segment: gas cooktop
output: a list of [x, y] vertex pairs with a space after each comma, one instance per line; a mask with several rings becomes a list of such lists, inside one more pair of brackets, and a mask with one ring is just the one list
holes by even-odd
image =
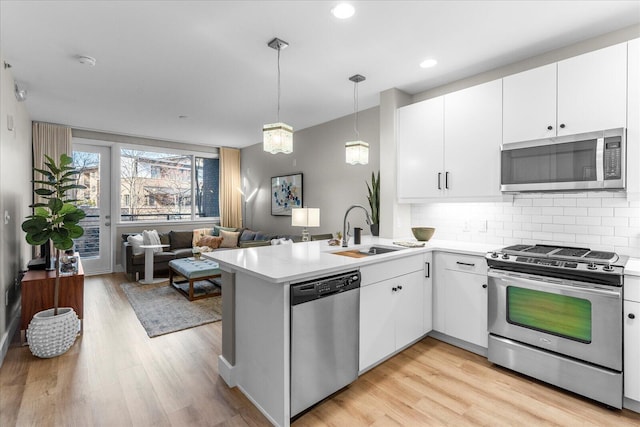
[[542, 257], [560, 260], [567, 260], [579, 262], [590, 262], [611, 264], [616, 262], [619, 258], [617, 254], [613, 252], [599, 251], [594, 251], [588, 248], [565, 247], [561, 246], [543, 245], [515, 245], [503, 248], [501, 252], [505, 254], [538, 257]]
[[624, 266], [627, 257], [621, 257], [612, 252], [592, 250], [588, 248], [569, 247], [543, 244], [533, 245], [520, 244], [506, 247], [501, 250], [487, 253], [486, 258], [489, 266], [506, 270], [535, 273], [550, 276], [559, 276], [569, 278], [575, 277], [592, 281], [604, 276], [622, 276], [624, 272]]

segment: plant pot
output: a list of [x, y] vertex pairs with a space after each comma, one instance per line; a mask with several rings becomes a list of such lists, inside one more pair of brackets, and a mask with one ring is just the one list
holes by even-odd
[[79, 331], [79, 321], [77, 315], [73, 309], [69, 307], [63, 307], [58, 309], [58, 315], [54, 316], [54, 309], [50, 309], [39, 312], [35, 314], [28, 327], [26, 333], [27, 341], [30, 349], [33, 355], [42, 358], [50, 358], [58, 356], [66, 352], [74, 343]]
[[379, 236], [379, 224], [371, 224], [370, 226], [371, 234], [374, 236]]

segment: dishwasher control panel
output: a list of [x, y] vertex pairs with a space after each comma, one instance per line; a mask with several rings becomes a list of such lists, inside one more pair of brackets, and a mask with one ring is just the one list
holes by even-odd
[[361, 279], [359, 271], [351, 271], [353, 272], [344, 273], [315, 279], [291, 285], [291, 304], [292, 306], [353, 289], [359, 288]]

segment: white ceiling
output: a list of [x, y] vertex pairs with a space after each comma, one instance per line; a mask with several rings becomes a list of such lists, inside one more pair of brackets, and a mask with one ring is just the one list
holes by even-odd
[[[1, 55], [11, 66], [13, 77], [27, 86], [29, 98], [24, 102], [33, 120], [65, 124], [81, 128], [205, 145], [245, 147], [261, 141], [262, 124], [276, 121], [276, 51], [266, 46], [268, 41], [277, 36], [291, 45], [281, 52], [282, 92], [280, 118], [298, 130], [353, 113], [353, 84], [347, 78], [359, 72], [368, 78], [358, 86], [360, 111], [378, 105], [380, 92], [395, 87], [412, 94], [615, 30], [640, 23], [640, 1], [352, 1], [357, 13], [350, 19], [342, 22], [329, 13], [335, 1], [0, 1]], [[78, 63], [76, 55], [88, 55], [98, 59], [95, 68]], [[438, 65], [428, 70], [417, 67], [427, 57], [438, 59]]]

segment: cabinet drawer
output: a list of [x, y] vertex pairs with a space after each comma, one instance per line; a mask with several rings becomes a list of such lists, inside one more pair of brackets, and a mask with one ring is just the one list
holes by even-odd
[[445, 253], [439, 253], [436, 262], [442, 262], [445, 269], [450, 270], [471, 273], [485, 275], [487, 274], [487, 265], [486, 261], [483, 257]]
[[634, 276], [626, 275], [624, 279], [624, 286], [623, 290], [624, 294], [624, 300], [640, 302], [640, 277]]
[[361, 267], [361, 286], [365, 286], [405, 274], [424, 269], [424, 254], [418, 254], [401, 258]]

